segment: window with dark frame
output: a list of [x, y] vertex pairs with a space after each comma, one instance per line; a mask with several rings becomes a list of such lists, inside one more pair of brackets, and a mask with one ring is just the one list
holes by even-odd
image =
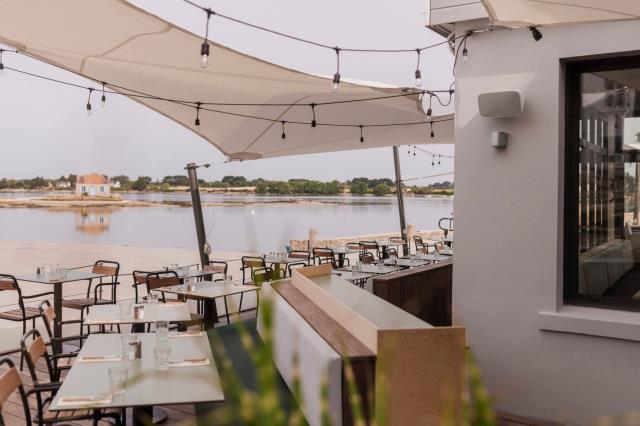
[[564, 262], [564, 298], [566, 303], [591, 305], [619, 309], [640, 310], [640, 56], [621, 57], [564, 62], [566, 91]]

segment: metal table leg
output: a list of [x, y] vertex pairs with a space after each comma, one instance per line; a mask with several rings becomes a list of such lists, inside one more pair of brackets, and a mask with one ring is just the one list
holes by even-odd
[[[57, 282], [52, 285], [54, 285], [54, 299], [53, 303], [55, 315], [56, 317], [54, 323], [54, 337], [58, 338], [62, 338], [62, 282]], [[62, 345], [60, 341], [56, 341], [54, 344], [54, 349], [55, 353], [62, 353]]]

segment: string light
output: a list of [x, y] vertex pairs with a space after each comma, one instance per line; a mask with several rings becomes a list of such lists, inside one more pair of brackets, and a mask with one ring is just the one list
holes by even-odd
[[415, 73], [415, 83], [416, 87], [420, 87], [422, 85], [422, 81], [420, 67], [420, 52], [421, 54], [420, 48], [416, 49], [417, 55], [417, 63]]
[[430, 121], [430, 126], [431, 130], [430, 135], [431, 138], [434, 138], [435, 136], [433, 125], [433, 120], [431, 123]]
[[336, 72], [334, 75], [332, 85], [332, 92], [335, 93], [337, 92], [340, 82], [340, 50], [342, 50], [338, 47], [334, 48], [336, 54], [336, 58], [337, 64]]
[[536, 42], [540, 40], [543, 36], [536, 26], [529, 26], [528, 28], [531, 32], [531, 34], [533, 38]]
[[94, 89], [93, 88], [89, 88], [88, 91], [89, 91], [88, 98], [86, 106], [87, 116], [91, 116], [92, 114], [91, 96]]
[[360, 142], [363, 143], [364, 143], [363, 129], [363, 125], [362, 124], [359, 126], [360, 130]]
[[196, 131], [199, 131], [200, 125], [199, 113], [201, 108], [201, 104], [202, 103], [198, 102], [196, 108], [196, 116], [194, 124], [195, 124]]
[[432, 167], [435, 166], [435, 155], [433, 155], [432, 158]]
[[3, 75], [4, 73], [4, 65], [2, 59], [2, 55], [4, 51], [4, 49], [0, 49], [0, 75]]
[[210, 51], [210, 46], [208, 42], [209, 34], [209, 25], [211, 16], [215, 13], [210, 9], [208, 8], [203, 10], [206, 12], [206, 24], [205, 37], [201, 45], [200, 53], [201, 57], [200, 63], [200, 67], [204, 69], [208, 66]]
[[412, 154], [411, 153], [411, 145], [408, 145], [408, 155]]
[[282, 132], [281, 137], [283, 140], [286, 139], [285, 126], [286, 121], [285, 123], [285, 121], [281, 121], [282, 127]]
[[463, 42], [462, 59], [465, 64], [468, 60], [468, 51], [466, 46], [467, 40], [468, 37], [465, 37]]
[[317, 126], [316, 116], [315, 112], [315, 108], [316, 104], [312, 103], [313, 104], [310, 104], [312, 111], [312, 115], [313, 117], [311, 123], [311, 127], [314, 128]]
[[426, 114], [429, 119], [432, 115], [432, 102], [433, 94], [430, 94], [429, 97], [429, 106]]
[[102, 90], [101, 103], [101, 107], [105, 107], [106, 103], [105, 88], [105, 84], [106, 83], [102, 82]]
[[415, 158], [416, 154], [416, 148], [417, 147], [413, 146], [413, 155]]
[[438, 158], [438, 165], [442, 164], [441, 163], [441, 156], [439, 153]]

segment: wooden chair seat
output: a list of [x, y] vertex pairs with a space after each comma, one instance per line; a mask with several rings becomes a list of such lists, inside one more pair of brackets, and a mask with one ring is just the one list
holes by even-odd
[[4, 312], [0, 312], [0, 318], [12, 321], [19, 321], [31, 319], [40, 317], [40, 313], [38, 307], [25, 307], [25, 314], [24, 318], [21, 309], [16, 309]]
[[88, 298], [81, 298], [77, 299], [63, 300], [62, 305], [64, 307], [74, 309], [78, 309], [78, 310], [87, 308], [95, 305], [106, 304], [112, 304], [113, 302], [107, 299], [98, 299], [97, 304], [95, 298], [92, 297]]
[[[73, 410], [53, 411], [46, 408], [43, 414], [43, 423], [53, 423], [73, 421], [80, 420], [86, 420], [91, 418], [93, 414], [92, 410], [85, 409], [81, 410]], [[107, 409], [102, 411], [102, 414], [120, 415], [120, 411], [117, 409]]]

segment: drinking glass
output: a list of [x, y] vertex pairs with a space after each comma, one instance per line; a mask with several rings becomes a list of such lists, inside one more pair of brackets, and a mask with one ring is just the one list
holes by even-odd
[[160, 371], [164, 371], [168, 370], [169, 366], [169, 361], [171, 353], [171, 349], [167, 344], [157, 345], [154, 349], [154, 357], [155, 365], [156, 369]]
[[162, 342], [166, 343], [168, 339], [169, 325], [168, 321], [161, 320], [163, 321], [156, 321], [155, 326], [155, 330], [156, 342]]
[[128, 367], [125, 365], [118, 365], [108, 369], [108, 373], [111, 392], [115, 394], [120, 394], [125, 392], [125, 385], [128, 374]]
[[158, 303], [158, 295], [155, 293], [149, 293], [146, 300], [148, 304], [154, 305]]
[[129, 300], [125, 300], [118, 302], [118, 308], [119, 318], [123, 320], [128, 320], [132, 318], [133, 311], [133, 301]]
[[195, 287], [194, 278], [190, 277], [184, 279], [185, 290], [187, 291], [191, 291], [195, 290]]

